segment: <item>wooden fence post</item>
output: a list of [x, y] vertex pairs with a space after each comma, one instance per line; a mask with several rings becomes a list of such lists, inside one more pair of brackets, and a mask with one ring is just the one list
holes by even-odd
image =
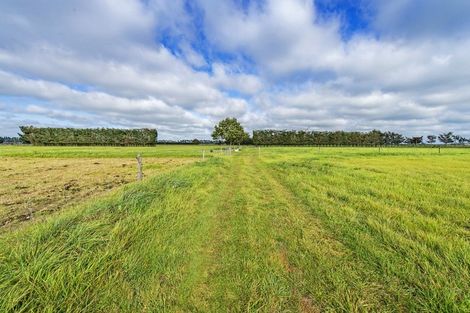
[[26, 219], [31, 220], [33, 219], [33, 209], [31, 205], [31, 201], [30, 198], [28, 198], [27, 203], [28, 217], [27, 215]]
[[142, 158], [140, 154], [138, 154], [136, 158], [137, 160], [137, 169], [138, 171], [137, 176], [137, 180], [140, 181], [143, 179], [143, 175], [142, 168], [143, 167]]

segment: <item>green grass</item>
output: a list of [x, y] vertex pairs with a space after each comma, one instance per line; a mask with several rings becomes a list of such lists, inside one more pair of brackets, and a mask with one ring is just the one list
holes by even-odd
[[248, 148], [230, 157], [217, 157], [185, 166], [139, 183], [130, 184], [108, 196], [0, 236], [0, 312], [320, 312], [327, 311], [350, 312], [469, 312], [470, 305], [470, 150], [462, 149], [418, 149], [385, 148], [380, 152], [374, 148], [261, 148], [260, 150]]
[[6, 146], [0, 146], [0, 157], [22, 157], [45, 158], [121, 158], [130, 157], [134, 158], [139, 153], [146, 157], [202, 157], [202, 151], [206, 150], [206, 157], [211, 155], [210, 150], [220, 149], [220, 146], [206, 145], [158, 145], [151, 147], [107, 147], [93, 146], [89, 147], [83, 146], [78, 147], [38, 146]]

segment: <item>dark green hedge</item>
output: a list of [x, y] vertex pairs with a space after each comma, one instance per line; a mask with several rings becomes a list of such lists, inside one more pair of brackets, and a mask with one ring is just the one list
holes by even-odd
[[401, 134], [390, 132], [383, 132], [376, 130], [368, 132], [324, 131], [306, 131], [284, 130], [255, 130], [253, 133], [253, 144], [258, 145], [329, 145], [352, 146], [367, 146], [390, 145], [397, 145], [403, 143], [405, 139]]
[[23, 133], [19, 135], [23, 143], [30, 143], [34, 145], [108, 145], [121, 146], [144, 145], [152, 145], [156, 144], [157, 138], [157, 131], [154, 129], [122, 129], [102, 128], [90, 129], [68, 128], [42, 128], [30, 126], [21, 126], [20, 129]]

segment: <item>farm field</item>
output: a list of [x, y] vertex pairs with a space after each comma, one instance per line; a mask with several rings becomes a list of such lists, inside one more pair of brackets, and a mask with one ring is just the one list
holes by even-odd
[[[34, 166], [46, 166], [57, 157], [57, 167], [73, 162], [75, 168], [70, 174], [59, 174], [49, 179], [63, 186], [70, 178], [86, 185], [75, 169], [90, 167], [103, 166], [98, 172], [112, 172], [121, 165], [121, 177], [130, 177], [122, 186], [100, 197], [79, 196], [68, 210], [60, 210], [65, 202], [56, 202], [58, 212], [0, 233], [0, 312], [364, 312], [469, 312], [470, 305], [470, 149], [452, 149], [402, 148], [324, 148], [305, 147], [245, 148], [229, 157], [212, 153], [204, 162], [200, 158], [201, 147], [158, 146], [146, 148], [106, 148], [24, 147], [0, 148], [2, 196], [6, 190], [20, 196], [4, 186], [4, 181], [10, 182], [7, 169], [18, 163], [18, 171], [38, 172]], [[145, 181], [128, 183], [135, 174], [135, 167], [121, 164], [134, 164], [136, 150], [155, 162], [155, 172], [148, 171]], [[14, 182], [33, 192], [39, 191], [28, 178], [23, 182]], [[174, 163], [163, 172], [161, 163], [169, 159]]]
[[119, 186], [136, 180], [136, 163], [135, 156], [140, 153], [144, 156], [145, 176], [148, 177], [171, 170], [178, 166], [193, 162], [201, 157], [202, 150], [207, 150], [208, 157], [213, 146], [182, 146], [132, 147], [68, 147], [0, 146], [0, 208], [0, 232], [17, 224], [32, 218], [37, 218], [79, 203], [88, 198], [100, 195]]
[[[10, 227], [33, 217], [38, 218], [63, 208], [83, 201], [87, 198], [99, 195], [122, 185], [136, 180], [136, 161], [130, 158], [36, 158], [0, 157], [0, 214], [0, 227]], [[178, 166], [193, 162], [196, 158], [145, 158], [145, 175], [151, 176], [155, 174], [171, 170]]]
[[0, 157], [26, 157], [49, 158], [134, 158], [139, 153], [146, 157], [171, 157], [175, 158], [194, 157], [201, 157], [202, 150], [218, 149], [218, 146], [204, 145], [197, 146], [191, 145], [156, 145], [158, 146], [140, 147], [110, 147], [96, 146], [88, 147], [84, 146], [64, 147], [52, 146], [48, 147], [42, 146], [0, 146]]

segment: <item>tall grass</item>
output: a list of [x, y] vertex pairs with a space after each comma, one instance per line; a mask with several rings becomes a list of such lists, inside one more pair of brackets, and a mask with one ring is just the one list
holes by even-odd
[[338, 240], [357, 261], [354, 271], [370, 271], [373, 275], [361, 275], [365, 281], [373, 277], [386, 291], [396, 305], [408, 311], [447, 312], [470, 310], [470, 173], [469, 169], [470, 161], [468, 151], [447, 150], [446, 154], [436, 155], [429, 151], [408, 151], [393, 150], [368, 155], [366, 150], [357, 157], [348, 155], [344, 158], [321, 151], [312, 156], [300, 158], [294, 161], [288, 156], [270, 157], [267, 163], [281, 183], [305, 206], [310, 214], [321, 222], [322, 227]]
[[[216, 175], [221, 166], [214, 160], [150, 180], [140, 184], [133, 184], [103, 200], [87, 204], [85, 208], [80, 208], [4, 236], [0, 240], [0, 312], [20, 312], [24, 311], [47, 312], [65, 311], [70, 312], [98, 312], [143, 311], [150, 306], [159, 307], [176, 300], [177, 293], [173, 290], [180, 284], [185, 265], [198, 247], [187, 244], [203, 239], [197, 236], [207, 213], [194, 204], [207, 194], [206, 182]], [[199, 195], [194, 195], [195, 189]]]

